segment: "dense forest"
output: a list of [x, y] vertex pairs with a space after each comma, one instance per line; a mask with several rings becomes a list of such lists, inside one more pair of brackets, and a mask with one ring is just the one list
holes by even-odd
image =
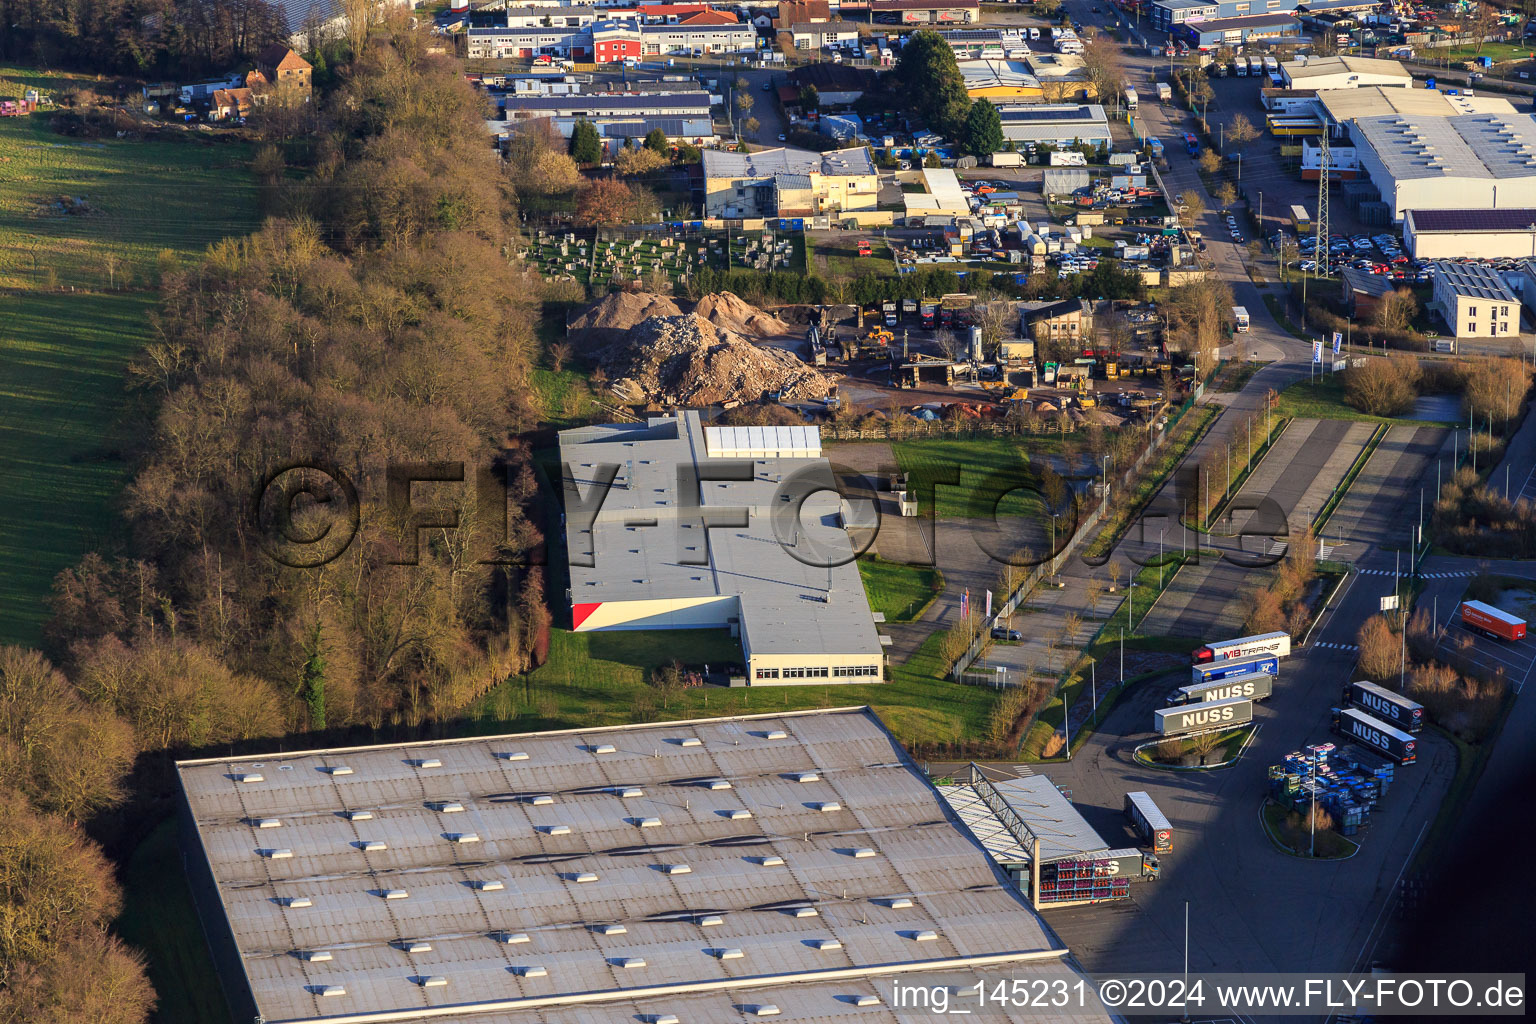
[[[281, 148], [257, 158], [279, 182], [272, 216], [256, 234], [214, 245], [199, 266], [166, 280], [151, 345], [130, 369], [138, 450], [122, 506], [129, 536], [124, 548], [92, 554], [57, 578], [45, 653], [0, 648], [0, 798], [11, 811], [0, 827], [0, 1023], [68, 1021], [139, 1024], [155, 1002], [139, 957], [109, 934], [121, 892], [97, 840], [124, 850], [164, 811], [169, 757], [325, 729], [332, 740], [350, 727], [411, 726], [450, 715], [488, 687], [547, 656], [549, 620], [540, 568], [542, 525], [527, 433], [542, 416], [532, 384], [542, 283], [509, 261], [516, 217], [514, 177], [485, 142], [483, 103], [448, 58], [428, 55], [422, 37], [400, 25], [383, 30], [347, 68], [323, 103], [318, 137], [294, 144], [295, 168]], [[391, 466], [440, 480], [415, 486], [409, 509], [389, 500]], [[442, 464], [464, 464], [464, 483], [443, 479]], [[283, 513], [276, 528], [264, 509], [275, 501]]]
[[26, 61], [42, 66], [62, 66], [85, 71], [138, 75], [191, 74], [226, 70], [255, 56], [263, 48], [288, 36], [278, 5], [263, 0], [0, 0], [0, 59]]

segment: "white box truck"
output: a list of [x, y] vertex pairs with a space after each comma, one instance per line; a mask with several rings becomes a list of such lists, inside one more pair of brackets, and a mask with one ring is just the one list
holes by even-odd
[[1172, 97], [1171, 88], [1169, 84], [1165, 82], [1158, 82], [1156, 85], [1156, 92], [1160, 102], [1170, 102]]

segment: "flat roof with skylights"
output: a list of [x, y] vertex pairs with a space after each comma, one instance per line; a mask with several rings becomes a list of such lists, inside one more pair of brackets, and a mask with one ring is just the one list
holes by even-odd
[[[889, 984], [952, 971], [969, 981], [1072, 974], [1065, 951], [867, 707], [789, 714], [179, 762], [191, 876], [236, 1017], [270, 1022], [451, 1020], [472, 1024], [656, 1020], [713, 1023], [773, 1016], [784, 1020], [892, 1022]], [[997, 1020], [1025, 1021], [1028, 1013], [987, 1007]], [[1060, 1020], [1108, 1020], [1089, 1012]]]

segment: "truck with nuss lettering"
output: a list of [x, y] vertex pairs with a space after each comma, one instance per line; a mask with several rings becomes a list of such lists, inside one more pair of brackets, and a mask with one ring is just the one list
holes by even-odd
[[1382, 754], [1402, 765], [1416, 762], [1416, 741], [1413, 736], [1381, 720], [1354, 708], [1334, 708], [1333, 713], [1333, 729], [1336, 733]]
[[1243, 698], [1218, 699], [1154, 710], [1154, 731], [1163, 736], [1175, 736], [1240, 726], [1252, 721], [1253, 709], [1252, 699]]
[[1179, 687], [1170, 694], [1167, 703], [1174, 706], [1236, 698], [1260, 700], [1272, 695], [1275, 675], [1265, 672], [1250, 672], [1215, 680], [1210, 680]]
[[1344, 699], [1347, 704], [1361, 709], [1410, 733], [1420, 732], [1424, 724], [1424, 707], [1405, 696], [1368, 681], [1357, 681], [1349, 684], [1344, 691]]
[[1145, 791], [1128, 792], [1125, 797], [1124, 812], [1139, 836], [1152, 847], [1154, 854], [1170, 853], [1173, 848], [1171, 824]]
[[1197, 683], [1213, 681], [1253, 672], [1265, 672], [1278, 676], [1279, 660], [1277, 655], [1261, 655], [1233, 658], [1196, 664], [1191, 667], [1191, 683]]

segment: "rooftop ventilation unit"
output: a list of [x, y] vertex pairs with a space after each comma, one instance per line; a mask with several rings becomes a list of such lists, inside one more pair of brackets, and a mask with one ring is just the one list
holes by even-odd
[[716, 948], [709, 951], [710, 955], [719, 960], [725, 960], [740, 959], [744, 957], [743, 951], [738, 948]]
[[819, 774], [813, 771], [807, 771], [803, 772], [798, 772], [786, 773], [783, 777], [798, 783], [810, 783], [819, 781], [820, 777]]
[[461, 803], [454, 801], [437, 801], [429, 803], [429, 806], [440, 813], [458, 813], [463, 812], [465, 808]]
[[424, 940], [399, 940], [396, 944], [399, 949], [405, 952], [413, 954], [419, 953], [430, 952], [432, 948], [431, 944]]
[[914, 941], [919, 942], [934, 941], [939, 937], [935, 931], [927, 929], [921, 929], [906, 933], [907, 937]]
[[498, 752], [495, 756], [500, 759], [508, 761], [525, 761], [529, 759], [529, 755], [525, 752], [517, 751], [511, 751], [507, 752]]
[[258, 829], [280, 828], [282, 823], [279, 818], [256, 818], [254, 819], [249, 819], [251, 824]]
[[702, 927], [712, 927], [724, 924], [724, 916], [716, 914], [707, 914], [699, 917], [697, 923]]
[[322, 769], [332, 776], [346, 776], [354, 774], [352, 767], [337, 765], [339, 766], [332, 766]]
[[313, 906], [310, 897], [298, 896], [292, 897], [282, 897], [278, 899], [278, 903], [285, 908], [308, 908]]
[[679, 1024], [679, 1018], [674, 1014], [647, 1014], [640, 1017], [644, 1024]]
[[266, 859], [276, 860], [283, 859], [291, 859], [293, 855], [291, 849], [282, 848], [280, 849], [269, 848], [257, 850], [258, 854]]
[[792, 908], [786, 912], [794, 918], [801, 919], [818, 917], [820, 912], [814, 907], [800, 907]]
[[836, 801], [823, 801], [821, 802], [814, 802], [806, 805], [810, 808], [820, 812], [833, 812], [841, 810], [841, 804]]
[[862, 994], [852, 997], [852, 1004], [858, 1007], [874, 1006], [880, 1004], [880, 1000], [877, 995], [869, 994]]
[[913, 906], [913, 902], [911, 898], [905, 897], [891, 897], [875, 902], [892, 909], [905, 909]]
[[660, 827], [662, 823], [660, 819], [656, 817], [631, 817], [626, 820], [635, 827], [644, 829], [649, 828]]
[[627, 934], [627, 926], [617, 923], [603, 924], [590, 926], [590, 930], [597, 934], [607, 936]]
[[511, 970], [520, 977], [529, 978], [539, 978], [546, 977], [548, 972], [543, 966], [531, 966], [512, 967]]
[[600, 744], [589, 744], [587, 750], [594, 754], [608, 754], [616, 752], [616, 745], [609, 743], [604, 743]]
[[481, 840], [477, 833], [469, 832], [463, 833], [447, 833], [446, 836], [450, 842], [458, 844], [468, 844], [477, 843]]
[[722, 778], [709, 780], [704, 783], [705, 788], [712, 791], [719, 791], [730, 790], [734, 787], [730, 781]]
[[370, 852], [383, 851], [387, 849], [387, 842], [380, 840], [362, 840], [352, 844], [364, 852]]
[[563, 835], [570, 834], [571, 830], [570, 826], [562, 824], [552, 824], [536, 826], [536, 831], [541, 832], [547, 835]]
[[610, 792], [623, 798], [638, 798], [642, 797], [646, 794], [642, 788], [634, 786], [617, 786], [611, 787]]
[[320, 950], [302, 950], [297, 953], [299, 958], [308, 962], [328, 962], [333, 960], [333, 956], [330, 951]]
[[408, 898], [409, 894], [407, 890], [395, 888], [390, 889], [381, 889], [376, 891], [380, 898], [387, 900], [395, 900]]
[[763, 1017], [780, 1015], [781, 1011], [777, 1005], [771, 1004], [758, 1004], [746, 1008], [746, 1012], [754, 1016]]
[[346, 990], [344, 986], [340, 985], [325, 985], [317, 987], [318, 994], [323, 997], [334, 997], [346, 995]]
[[414, 759], [409, 762], [412, 766], [423, 769], [430, 768], [437, 768], [442, 766], [441, 760], [432, 756], [431, 758], [424, 758]]
[[775, 730], [771, 730], [763, 734], [765, 739], [774, 740], [787, 739], [787, 733], [783, 730]]
[[662, 872], [669, 875], [679, 875], [692, 873], [691, 865], [683, 864], [665, 864], [659, 866]]
[[617, 957], [610, 958], [608, 962], [613, 966], [626, 969], [642, 968], [646, 966], [646, 961], [640, 957]]
[[864, 847], [852, 849], [850, 855], [855, 859], [861, 859], [872, 858], [878, 855], [874, 848]]
[[516, 932], [500, 931], [493, 934], [493, 938], [497, 941], [503, 944], [524, 944], [529, 942], [530, 938], [526, 933]]
[[373, 816], [372, 812], [367, 810], [350, 810], [342, 812], [344, 817], [351, 821], [362, 821], [371, 820]]
[[442, 987], [447, 986], [447, 977], [439, 975], [433, 975], [431, 976], [424, 976], [417, 979], [418, 984], [423, 988]]
[[486, 892], [493, 891], [502, 891], [505, 887], [504, 882], [498, 879], [488, 879], [486, 880], [477, 880], [472, 883], [473, 888], [478, 891]]
[[254, 783], [263, 782], [264, 778], [262, 774], [255, 772], [243, 772], [234, 774], [234, 780], [243, 783]]
[[569, 880], [578, 883], [590, 883], [598, 881], [598, 875], [594, 872], [576, 872], [574, 873], [568, 873], [566, 876]]
[[731, 809], [720, 812], [723, 816], [730, 820], [743, 820], [750, 819], [754, 816], [750, 810], [742, 809]]
[[533, 806], [545, 806], [553, 804], [555, 801], [553, 796], [545, 794], [526, 797], [525, 802]]
[[678, 742], [681, 747], [697, 747], [702, 745], [702, 740], [696, 737], [683, 737]]
[[816, 949], [822, 951], [838, 950], [842, 948], [842, 944], [839, 939], [831, 938], [825, 939], [811, 940], [811, 945]]
[[785, 862], [783, 856], [773, 855], [758, 857], [752, 859], [760, 866], [768, 867], [777, 866], [783, 866]]

